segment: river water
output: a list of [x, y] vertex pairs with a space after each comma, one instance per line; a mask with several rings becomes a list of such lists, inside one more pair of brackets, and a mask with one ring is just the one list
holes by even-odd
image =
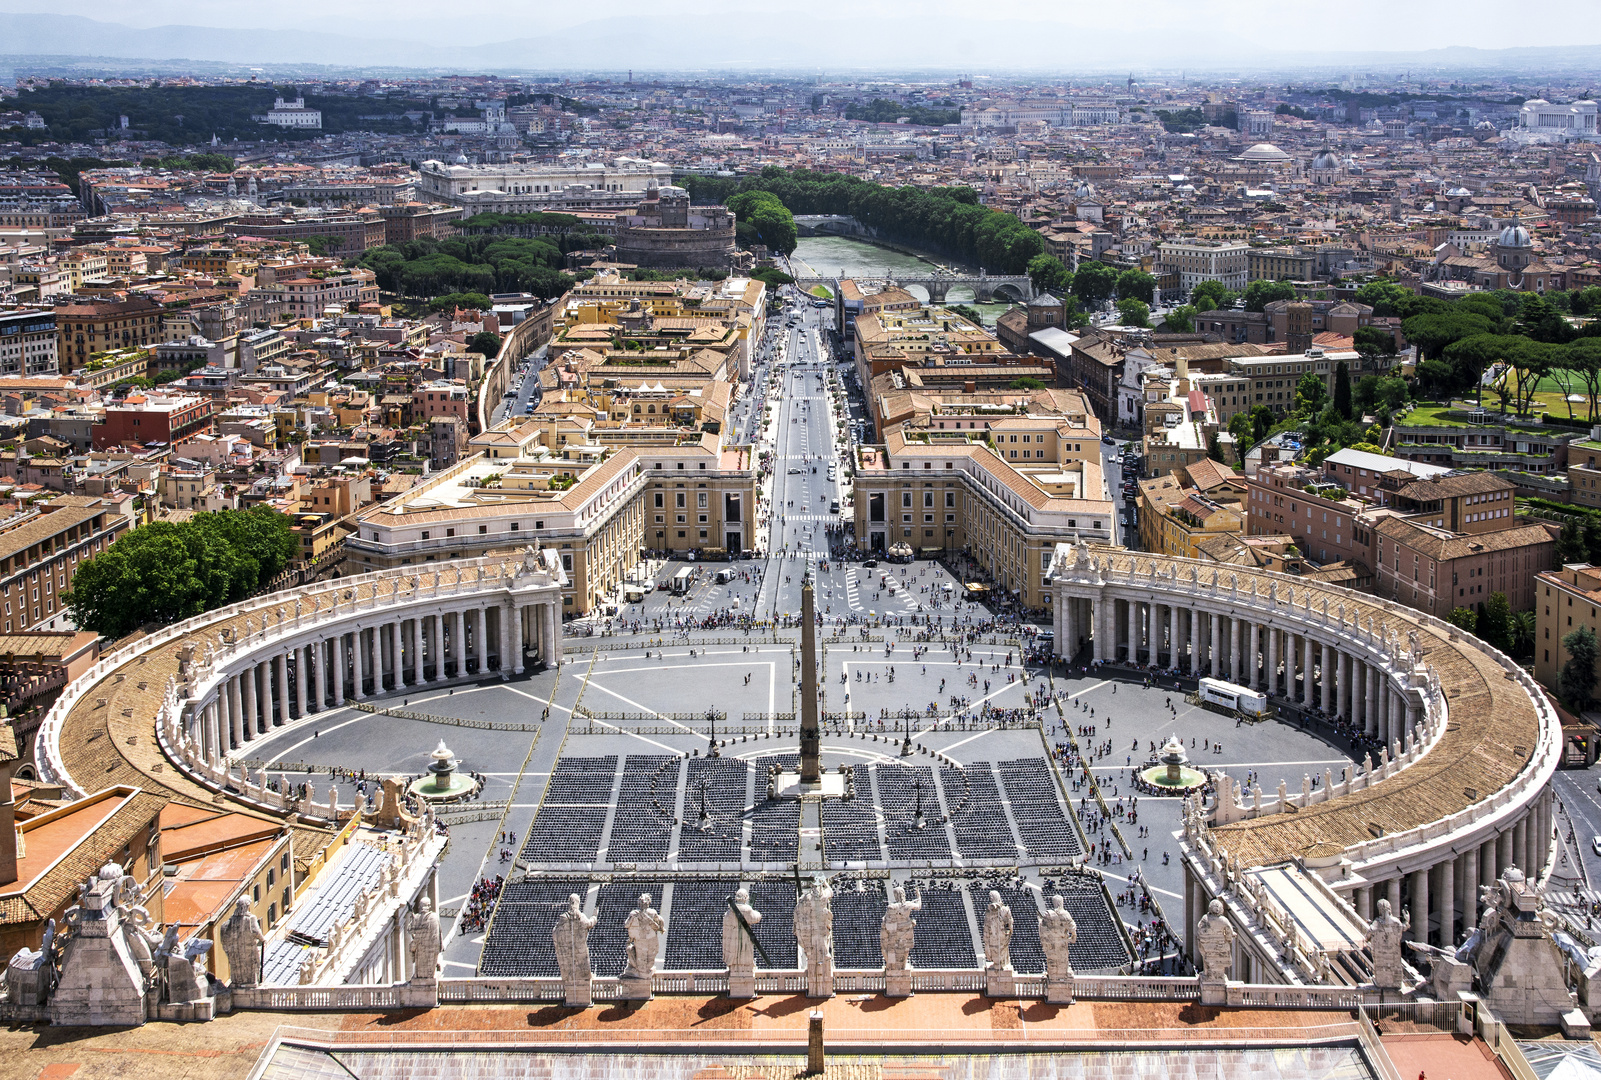
[[[790, 260], [796, 271], [805, 276], [809, 271], [817, 276], [882, 278], [905, 274], [927, 275], [933, 268], [934, 262], [849, 238], [828, 236], [801, 237]], [[969, 286], [954, 286], [947, 295], [947, 303], [959, 303], [979, 310], [985, 326], [993, 327], [996, 318], [1012, 305], [1005, 303], [976, 304]], [[926, 301], [928, 293], [920, 286], [909, 286], [910, 293]]]

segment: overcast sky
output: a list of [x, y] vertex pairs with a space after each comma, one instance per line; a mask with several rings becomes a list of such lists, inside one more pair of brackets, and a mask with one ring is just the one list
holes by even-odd
[[[1061, 25], [1065, 51], [1100, 48], [1138, 53], [1140, 35], [1182, 36], [1210, 48], [1247, 52], [1250, 45], [1296, 52], [1324, 49], [1413, 50], [1457, 45], [1496, 48], [1530, 45], [1578, 45], [1601, 40], [1601, 29], [1595, 29], [1596, 0], [1546, 0], [1538, 6], [1539, 18], [1508, 17], [1511, 9], [1499, 0], [1350, 0], [1337, 5], [1292, 3], [1285, 0], [1143, 0], [1133, 5], [1075, 0], [1015, 0], [999, 8], [971, 0], [855, 0], [844, 9], [805, 4], [805, 10], [832, 20], [845, 15], [947, 23], [953, 31], [980, 33], [985, 16]], [[639, 15], [654, 20], [712, 15], [748, 22], [753, 18], [769, 21], [776, 34], [803, 33], [807, 15], [781, 15], [782, 5], [752, 5], [721, 0], [615, 0], [603, 5], [537, 0], [505, 0], [498, 4], [443, 9], [435, 0], [279, 0], [271, 5], [245, 0], [0, 0], [0, 11], [72, 14], [140, 27], [179, 24], [237, 28], [324, 29], [463, 45], [538, 35], [540, 30], [576, 25], [589, 19]], [[1087, 43], [1072, 32], [1076, 28], [1117, 35], [1113, 40]], [[1573, 33], [1553, 37], [1553, 27], [1568, 27]]]

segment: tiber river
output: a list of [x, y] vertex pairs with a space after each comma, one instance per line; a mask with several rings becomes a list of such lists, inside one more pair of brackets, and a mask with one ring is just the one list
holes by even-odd
[[[881, 278], [886, 276], [893, 277], [898, 273], [923, 276], [932, 271], [934, 262], [872, 245], [858, 240], [839, 237], [800, 237], [791, 261], [794, 269], [801, 275], [858, 277]], [[993, 327], [996, 318], [1011, 306], [1006, 303], [975, 304], [971, 288], [956, 285], [948, 294], [946, 303], [967, 305], [979, 311], [986, 326]], [[926, 290], [914, 285], [908, 288], [913, 294], [926, 301]]]

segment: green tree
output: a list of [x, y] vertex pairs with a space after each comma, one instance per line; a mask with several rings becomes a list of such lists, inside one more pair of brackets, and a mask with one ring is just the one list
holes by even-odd
[[1231, 308], [1237, 298], [1236, 294], [1229, 290], [1219, 281], [1210, 280], [1199, 282], [1192, 291], [1191, 302], [1197, 311], [1224, 310]]
[[1060, 298], [1066, 297], [1073, 284], [1073, 275], [1056, 256], [1042, 252], [1031, 259], [1027, 266], [1027, 274], [1036, 291], [1050, 293]]
[[1250, 413], [1251, 430], [1253, 443], [1262, 442], [1277, 423], [1277, 418], [1271, 409], [1264, 405], [1254, 405]]
[[1149, 308], [1143, 301], [1130, 297], [1116, 301], [1116, 306], [1120, 316], [1121, 325], [1136, 327], [1149, 327]]
[[1315, 417], [1324, 407], [1328, 400], [1327, 388], [1321, 376], [1309, 372], [1300, 377], [1295, 391], [1296, 411], [1303, 417]]
[[1155, 277], [1143, 269], [1133, 268], [1119, 273], [1116, 286], [1116, 294], [1119, 299], [1137, 299], [1148, 305], [1153, 302], [1156, 284]]
[[1532, 610], [1516, 612], [1512, 617], [1513, 657], [1524, 658], [1533, 655], [1536, 637], [1536, 616]]
[[1588, 560], [1588, 551], [1584, 539], [1581, 526], [1576, 519], [1570, 518], [1561, 525], [1556, 544], [1556, 553], [1559, 564], [1584, 562]]
[[1357, 406], [1365, 411], [1391, 413], [1398, 409], [1410, 399], [1410, 391], [1404, 379], [1394, 376], [1379, 376], [1369, 374], [1358, 380], [1355, 387], [1354, 395]]
[[1024, 376], [1012, 380], [1008, 385], [1008, 389], [1021, 390], [1038, 390], [1046, 388], [1046, 384], [1042, 381], [1036, 378]]
[[481, 331], [472, 335], [465, 344], [467, 351], [479, 353], [489, 359], [493, 359], [498, 356], [502, 341], [501, 336], [491, 331]]
[[1438, 357], [1448, 345], [1476, 334], [1493, 332], [1495, 324], [1485, 316], [1458, 312], [1439, 314], [1427, 313], [1411, 316], [1402, 322], [1402, 331], [1407, 340], [1417, 346], [1421, 357]]
[[1248, 284], [1243, 295], [1243, 301], [1247, 311], [1262, 312], [1267, 304], [1279, 300], [1295, 300], [1296, 294], [1294, 286], [1286, 281], [1257, 280]]
[[1191, 305], [1179, 305], [1168, 312], [1164, 319], [1163, 328], [1170, 332], [1179, 333], [1192, 333], [1194, 327], [1193, 320], [1196, 313], [1195, 307]]
[[1221, 464], [1227, 464], [1226, 457], [1222, 448], [1218, 435], [1214, 432], [1208, 439], [1207, 448], [1207, 453], [1209, 458]]
[[1346, 361], [1342, 360], [1337, 362], [1335, 385], [1333, 397], [1333, 406], [1336, 412], [1344, 419], [1349, 420], [1353, 418], [1352, 405], [1352, 388], [1349, 369]]
[[1379, 327], [1363, 326], [1356, 329], [1353, 335], [1353, 347], [1365, 358], [1393, 355], [1395, 350], [1393, 333]]
[[1233, 416], [1228, 423], [1228, 430], [1235, 440], [1237, 453], [1243, 456], [1250, 446], [1254, 444], [1252, 420], [1248, 412], [1240, 412]]
[[288, 516], [265, 506], [248, 509], [199, 514], [184, 523], [156, 522], [129, 531], [107, 550], [79, 565], [70, 590], [63, 598], [77, 625], [117, 639], [148, 623], [165, 624], [246, 598], [268, 584], [299, 550]]
[[767, 191], [754, 190], [742, 192], [729, 198], [726, 205], [736, 216], [736, 231], [740, 241], [748, 246], [760, 243], [787, 256], [794, 251], [798, 241], [798, 235], [792, 213], [776, 195]]
[[1358, 288], [1354, 298], [1357, 303], [1371, 306], [1374, 310], [1374, 315], [1384, 317], [1399, 314], [1400, 307], [1415, 298], [1415, 294], [1405, 287], [1386, 279], [1365, 284]]
[[1478, 618], [1473, 609], [1466, 607], [1456, 607], [1451, 610], [1447, 620], [1452, 624], [1471, 634], [1476, 633]]
[[1563, 664], [1559, 674], [1559, 691], [1564, 699], [1577, 710], [1582, 712], [1591, 705], [1596, 681], [1595, 663], [1597, 656], [1597, 640], [1595, 634], [1587, 627], [1582, 626], [1563, 637], [1560, 643], [1570, 658]]
[[1094, 310], [1112, 296], [1118, 279], [1118, 273], [1113, 267], [1098, 261], [1088, 261], [1080, 264], [1079, 269], [1074, 273], [1072, 285], [1074, 295], [1080, 299], [1088, 309]]
[[1477, 633], [1488, 645], [1509, 654], [1513, 652], [1513, 639], [1512, 614], [1507, 596], [1500, 592], [1494, 592], [1484, 602], [1479, 616]]
[[429, 303], [430, 310], [439, 311], [449, 311], [459, 308], [466, 310], [489, 311], [493, 306], [493, 301], [484, 293], [450, 293], [433, 298]]

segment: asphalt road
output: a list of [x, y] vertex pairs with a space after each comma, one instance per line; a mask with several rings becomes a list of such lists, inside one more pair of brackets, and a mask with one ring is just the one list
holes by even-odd
[[[542, 346], [513, 369], [508, 387], [510, 393], [497, 404], [491, 416], [491, 424], [497, 424], [509, 417], [520, 418], [526, 416], [530, 402], [537, 404], [539, 397], [538, 373], [546, 363], [548, 356], [548, 345]], [[518, 375], [522, 366], [526, 366], [526, 374]]]

